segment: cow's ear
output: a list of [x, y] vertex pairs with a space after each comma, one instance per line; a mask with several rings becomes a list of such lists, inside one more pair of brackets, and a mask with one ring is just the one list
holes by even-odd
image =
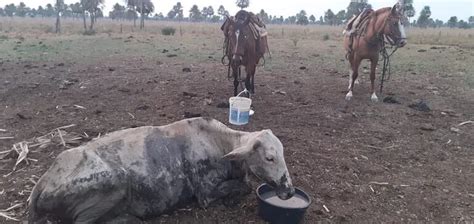
[[237, 148], [233, 150], [229, 153], [223, 156], [223, 159], [232, 160], [242, 160], [246, 158], [250, 151], [249, 147], [247, 146], [244, 146]]

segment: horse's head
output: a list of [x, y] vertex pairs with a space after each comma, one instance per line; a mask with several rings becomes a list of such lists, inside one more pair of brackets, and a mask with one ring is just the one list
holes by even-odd
[[240, 65], [245, 52], [249, 47], [249, 40], [252, 38], [250, 29], [248, 25], [250, 20], [250, 17], [248, 12], [241, 10], [236, 14], [235, 18], [231, 17], [226, 20], [221, 28], [223, 31], [225, 36], [228, 40], [229, 48], [227, 53], [229, 57], [234, 65]]
[[391, 10], [386, 20], [385, 26], [383, 32], [384, 35], [388, 41], [391, 45], [395, 45], [399, 47], [402, 47], [406, 45], [407, 41], [406, 42], [407, 39], [403, 24], [404, 18], [403, 11], [399, 4], [397, 3]]

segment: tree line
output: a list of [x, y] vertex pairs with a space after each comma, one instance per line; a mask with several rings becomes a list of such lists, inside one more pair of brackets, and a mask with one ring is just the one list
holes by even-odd
[[[37, 8], [33, 8], [29, 7], [23, 2], [21, 2], [17, 5], [12, 4], [8, 4], [3, 8], [0, 7], [0, 16], [15, 17], [13, 16], [22, 17], [40, 18], [51, 17], [56, 17], [56, 32], [60, 32], [60, 17], [68, 17], [76, 19], [82, 18], [83, 20], [84, 29], [87, 31], [93, 30], [95, 24], [98, 18], [104, 17], [101, 6], [104, 4], [104, 0], [80, 0], [79, 2], [71, 4], [65, 4], [63, 0], [56, 0], [56, 4], [48, 4], [45, 6], [40, 6]], [[89, 18], [90, 22], [89, 27], [88, 25], [86, 19]]]
[[[134, 20], [134, 27], [138, 18], [140, 18], [140, 28], [144, 28], [146, 19], [160, 20], [202, 22], [219, 22], [225, 19], [230, 14], [222, 4], [216, 10], [211, 6], [201, 8], [197, 5], [193, 5], [187, 13], [187, 18], [181, 2], [177, 2], [166, 14], [160, 13], [154, 13], [155, 8], [151, 0], [124, 0], [122, 4], [116, 3], [113, 7], [112, 11], [109, 12], [108, 17], [115, 20]], [[84, 30], [92, 30], [97, 19], [105, 17], [103, 10], [104, 0], [80, 0], [79, 2], [71, 4], [64, 4], [64, 0], [56, 0], [56, 4], [49, 4], [35, 8], [28, 7], [22, 2], [17, 5], [9, 4], [2, 8], [0, 6], [0, 16], [36, 17], [57, 17], [57, 30], [60, 17], [67, 17], [76, 19], [81, 18], [84, 20]], [[321, 16], [317, 19], [314, 15], [310, 15], [303, 9], [295, 15], [286, 17], [271, 15], [262, 9], [257, 14], [266, 24], [292, 24], [305, 25], [314, 24], [338, 26], [344, 24], [351, 18], [359, 13], [364, 9], [369, 9], [373, 7], [365, 0], [351, 0], [346, 9], [336, 12], [329, 9]], [[445, 27], [474, 28], [474, 15], [465, 20], [459, 19], [455, 16], [451, 17], [447, 22], [431, 18], [431, 10], [429, 6], [426, 6], [421, 10], [417, 19], [413, 19], [416, 14], [413, 4], [413, 0], [404, 0], [404, 11], [408, 24], [424, 28], [429, 27]], [[236, 5], [242, 9], [247, 8], [250, 4], [249, 0], [237, 0]], [[89, 28], [86, 24], [86, 18], [89, 18], [90, 22]]]

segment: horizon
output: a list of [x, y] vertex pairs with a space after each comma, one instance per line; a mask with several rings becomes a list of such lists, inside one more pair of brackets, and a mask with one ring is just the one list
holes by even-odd
[[[350, 0], [334, 0], [330, 2], [325, 1], [303, 0], [293, 0], [291, 4], [285, 4], [281, 1], [268, 4], [269, 1], [259, 0], [261, 1], [250, 1], [250, 5], [246, 10], [258, 13], [263, 8], [267, 14], [278, 17], [283, 16], [286, 18], [297, 14], [302, 10], [306, 11], [308, 16], [313, 15], [317, 18], [324, 16], [324, 12], [330, 9], [335, 13], [346, 9], [349, 4]], [[426, 5], [429, 5], [432, 13], [431, 18], [446, 21], [452, 16], [457, 16], [459, 20], [463, 20], [467, 21], [469, 17], [474, 15], [474, 2], [470, 0], [454, 0], [450, 1], [442, 0], [414, 0], [414, 6], [417, 14], [411, 19], [417, 19], [422, 8]], [[201, 9], [204, 7], [213, 6], [216, 15], [219, 6], [222, 5], [228, 10], [231, 15], [235, 14], [239, 9], [235, 4], [235, 0], [227, 0], [225, 4], [218, 0], [199, 0], [200, 3], [196, 3], [197, 0], [152, 0], [155, 6], [155, 11], [153, 14], [161, 12], [165, 17], [168, 13], [177, 2], [181, 2], [183, 6], [184, 17], [188, 17], [190, 8], [195, 4]], [[8, 4], [13, 3], [17, 6], [22, 1], [29, 7], [37, 8], [39, 5], [44, 6], [49, 3], [54, 4], [55, 0], [0, 0], [0, 8]], [[394, 0], [379, 0], [367, 2], [375, 9], [392, 6], [398, 1]], [[125, 0], [105, 0], [105, 4], [103, 8], [104, 16], [108, 16], [108, 13], [112, 10], [112, 6], [117, 3], [125, 6]], [[79, 0], [65, 0], [66, 5], [77, 2]]]

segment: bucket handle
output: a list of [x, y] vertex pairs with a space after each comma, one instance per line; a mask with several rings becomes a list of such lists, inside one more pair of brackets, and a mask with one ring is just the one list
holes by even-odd
[[250, 93], [246, 88], [235, 97], [240, 97], [240, 95], [244, 93], [248, 93], [249, 95], [249, 99], [250, 97]]

